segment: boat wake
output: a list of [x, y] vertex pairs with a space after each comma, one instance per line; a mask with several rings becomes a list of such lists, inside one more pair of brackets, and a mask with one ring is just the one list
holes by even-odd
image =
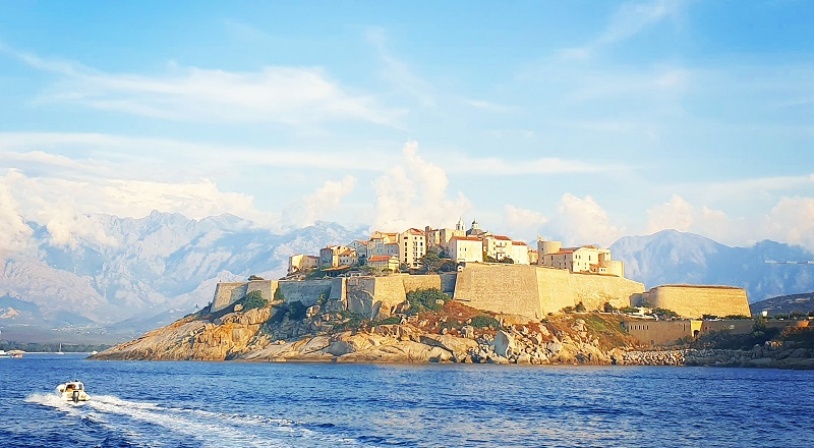
[[307, 428], [293, 421], [262, 416], [241, 415], [165, 406], [154, 403], [124, 400], [115, 396], [93, 395], [91, 401], [77, 404], [62, 400], [54, 394], [35, 394], [25, 399], [28, 402], [54, 408], [64, 413], [67, 418], [78, 418], [87, 424], [98, 425], [138, 446], [165, 447], [214, 447], [231, 446], [254, 447], [317, 447], [321, 446], [354, 447], [364, 446], [364, 443], [335, 434]]

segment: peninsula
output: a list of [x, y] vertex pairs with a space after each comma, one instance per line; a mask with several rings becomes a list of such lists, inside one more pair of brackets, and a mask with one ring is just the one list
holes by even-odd
[[[92, 356], [96, 359], [209, 360], [421, 363], [434, 362], [521, 364], [729, 365], [813, 368], [808, 321], [758, 322], [751, 319], [745, 290], [736, 287], [701, 285], [665, 285], [645, 291], [643, 284], [624, 278], [621, 262], [612, 261], [608, 250], [590, 246], [563, 249], [557, 242], [538, 240], [537, 257], [524, 245], [480, 231], [476, 224], [461, 237], [462, 224], [455, 230], [409, 229], [401, 234], [374, 233], [368, 241], [323, 248], [319, 257], [291, 256], [288, 276], [280, 280], [267, 280], [253, 276], [245, 282], [219, 283], [209, 306], [172, 324]], [[379, 252], [392, 252], [384, 268], [371, 267]], [[523, 263], [507, 263], [506, 249], [520, 247], [513, 255]], [[477, 241], [472, 250], [460, 250], [459, 245]], [[778, 343], [781, 334], [795, 339]], [[710, 340], [728, 348], [720, 351]], [[397, 265], [403, 249], [404, 262]]]

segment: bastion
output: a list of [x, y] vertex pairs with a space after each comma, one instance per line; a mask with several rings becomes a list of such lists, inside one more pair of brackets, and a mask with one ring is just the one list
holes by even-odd
[[551, 313], [556, 313], [567, 307], [576, 307], [580, 302], [588, 310], [602, 310], [606, 302], [617, 308], [629, 306], [631, 296], [643, 293], [645, 289], [642, 283], [619, 277], [607, 275], [574, 273], [561, 269], [523, 265], [495, 264], [468, 264], [458, 275], [454, 298], [474, 308], [501, 314], [510, 314], [538, 320]]
[[646, 306], [652, 309], [659, 308], [671, 310], [684, 317], [691, 318], [701, 318], [705, 315], [722, 317], [729, 316], [750, 316], [750, 310], [745, 289], [729, 286], [703, 285], [663, 285], [651, 289], [645, 293], [633, 297], [632, 302], [633, 306]]

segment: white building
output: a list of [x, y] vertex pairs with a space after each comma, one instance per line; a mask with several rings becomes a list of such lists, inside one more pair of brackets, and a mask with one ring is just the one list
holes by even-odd
[[462, 237], [452, 237], [449, 244], [449, 254], [451, 259], [457, 263], [468, 262], [483, 262], [483, 244], [481, 239], [477, 237], [467, 236]]
[[398, 239], [399, 243], [399, 261], [411, 268], [416, 268], [420, 266], [420, 259], [426, 254], [427, 248], [426, 239], [424, 231], [415, 228], [411, 228], [400, 234]]

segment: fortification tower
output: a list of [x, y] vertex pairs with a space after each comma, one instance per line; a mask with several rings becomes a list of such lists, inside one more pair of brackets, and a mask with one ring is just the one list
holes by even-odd
[[538, 237], [537, 246], [539, 260], [542, 260], [544, 255], [559, 252], [562, 248], [562, 243], [558, 241], [549, 241], [542, 238], [543, 237]]

